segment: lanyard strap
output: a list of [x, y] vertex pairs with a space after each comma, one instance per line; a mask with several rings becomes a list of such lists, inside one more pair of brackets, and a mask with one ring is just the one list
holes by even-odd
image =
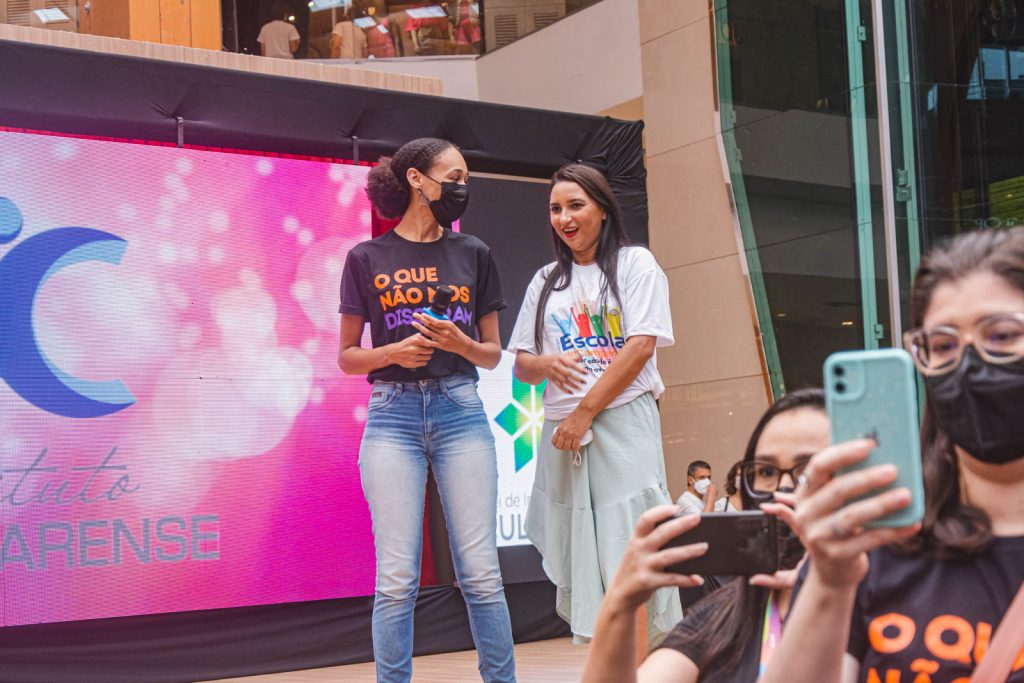
[[778, 605], [775, 592], [773, 590], [766, 605], [763, 623], [759, 671], [759, 677], [764, 675], [780, 640], [782, 631], [781, 614]]
[[1007, 679], [1014, 665], [1014, 661], [1024, 644], [1024, 585], [1023, 583], [999, 625], [984, 657], [978, 665], [970, 679], [971, 683], [998, 683]]

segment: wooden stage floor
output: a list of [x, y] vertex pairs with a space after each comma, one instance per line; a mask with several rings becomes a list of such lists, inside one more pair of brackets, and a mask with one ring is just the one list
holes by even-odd
[[[582, 673], [588, 645], [572, 645], [571, 637], [515, 645], [517, 678], [520, 683], [571, 683], [579, 680]], [[413, 661], [413, 683], [477, 683], [481, 680], [477, 668], [475, 651], [462, 652], [416, 657]], [[374, 683], [375, 679], [373, 662], [368, 663], [230, 679], [223, 679], [217, 683], [319, 683], [323, 682]]]

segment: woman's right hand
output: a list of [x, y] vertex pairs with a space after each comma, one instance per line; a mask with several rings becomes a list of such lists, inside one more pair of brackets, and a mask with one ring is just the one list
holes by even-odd
[[[703, 579], [696, 575], [685, 575], [664, 571], [668, 566], [698, 557], [707, 552], [708, 544], [702, 543], [666, 548], [665, 544], [677, 536], [697, 526], [700, 522], [700, 515], [689, 515], [670, 519], [680, 511], [676, 505], [662, 505], [647, 510], [641, 517], [628, 543], [622, 560], [606, 593], [606, 599], [613, 610], [630, 613], [648, 600], [659, 587], [694, 587], [703, 584]], [[662, 520], [669, 520], [659, 525]]]
[[389, 346], [388, 357], [390, 364], [397, 364], [404, 368], [413, 369], [425, 366], [429, 361], [434, 350], [429, 341], [423, 337], [419, 332]]
[[544, 360], [544, 369], [546, 378], [562, 391], [566, 393], [571, 393], [582, 388], [587, 372], [578, 365], [579, 352], [575, 351], [568, 351], [561, 354], [549, 354], [540, 357]]
[[861, 439], [834, 445], [815, 455], [805, 469], [795, 493], [775, 493], [775, 499], [781, 502], [762, 504], [762, 509], [781, 518], [799, 536], [811, 559], [811, 571], [816, 573], [823, 585], [839, 589], [856, 587], [868, 571], [868, 551], [913, 536], [920, 528], [919, 524], [909, 526], [866, 528], [868, 523], [907, 507], [911, 501], [911, 494], [907, 488], [895, 488], [852, 502], [856, 498], [867, 495], [893, 483], [897, 477], [896, 467], [890, 463], [838, 475], [840, 469], [863, 461], [876, 444], [870, 439]]

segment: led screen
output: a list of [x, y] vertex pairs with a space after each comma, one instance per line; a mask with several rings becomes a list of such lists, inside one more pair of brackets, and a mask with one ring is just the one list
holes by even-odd
[[[0, 626], [368, 595], [374, 591], [373, 539], [356, 463], [369, 389], [364, 377], [347, 377], [338, 370], [338, 285], [347, 250], [370, 235], [370, 209], [363, 190], [368, 169], [360, 166], [0, 131]], [[481, 390], [498, 444], [500, 480], [498, 544], [526, 543], [523, 527], [540, 419], [539, 390], [514, 382], [508, 357], [495, 372], [483, 374]]]

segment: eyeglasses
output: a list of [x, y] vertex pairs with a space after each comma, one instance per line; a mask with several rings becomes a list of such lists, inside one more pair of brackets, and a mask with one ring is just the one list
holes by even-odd
[[927, 328], [919, 328], [906, 332], [903, 337], [905, 348], [911, 355], [917, 368], [926, 376], [942, 375], [954, 371], [959, 365], [967, 346], [972, 345], [986, 362], [993, 364], [1008, 364], [1024, 358], [1024, 313], [1004, 313], [986, 317], [976, 324], [970, 334], [965, 334], [955, 327], [947, 326], [938, 326]]
[[746, 462], [741, 465], [742, 479], [748, 494], [756, 498], [768, 497], [779, 489], [784, 475], [788, 475], [795, 486], [798, 479], [807, 467], [809, 459], [799, 462], [791, 468], [781, 468], [769, 462], [761, 461]]

